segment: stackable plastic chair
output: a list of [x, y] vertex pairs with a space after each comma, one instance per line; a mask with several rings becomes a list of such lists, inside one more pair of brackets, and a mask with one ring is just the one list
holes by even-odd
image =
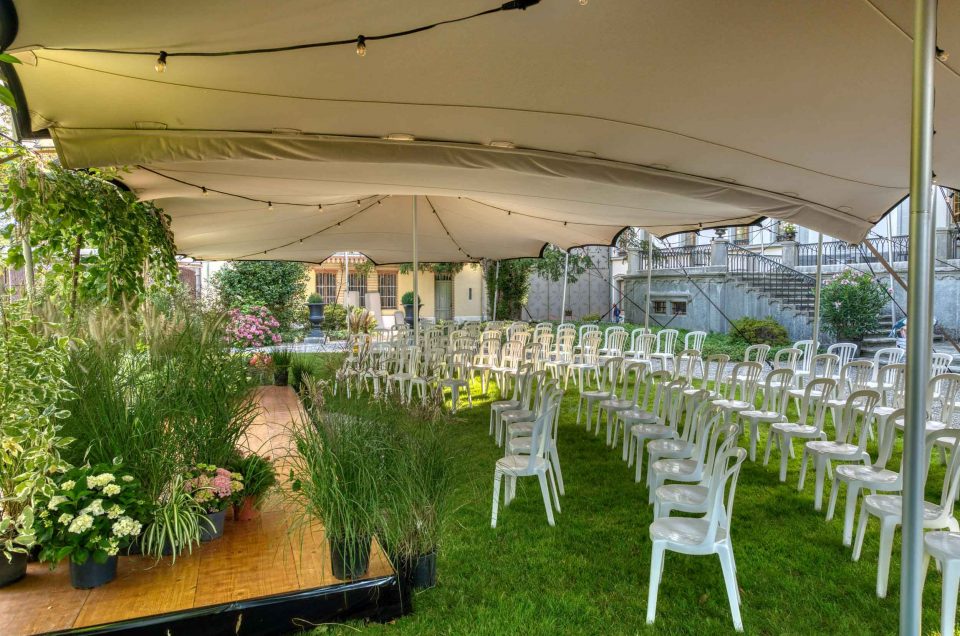
[[697, 431], [698, 436], [694, 441], [694, 452], [690, 457], [662, 459], [656, 461], [648, 468], [648, 499], [650, 504], [654, 504], [654, 494], [657, 488], [667, 482], [697, 483], [702, 480], [713, 462], [719, 445], [726, 437], [738, 434], [735, 426], [724, 423], [722, 413], [712, 413], [703, 426]]
[[473, 406], [470, 388], [471, 368], [473, 353], [473, 349], [461, 349], [453, 352], [449, 357], [438, 383], [438, 388], [441, 392], [445, 389], [451, 389], [451, 412], [457, 414], [460, 394], [461, 390], [465, 392], [468, 400], [469, 406]]
[[960, 532], [931, 531], [924, 534], [924, 548], [925, 552], [923, 572], [927, 573], [930, 557], [935, 558], [941, 566], [942, 583], [941, 622], [940, 634], [945, 635], [955, 634], [955, 625], [958, 589], [960, 585]]
[[662, 369], [668, 369], [668, 362], [672, 364], [674, 359], [675, 346], [679, 333], [676, 329], [663, 329], [656, 333], [656, 349], [649, 357], [651, 361], [659, 361]]
[[[612, 357], [600, 362], [600, 370], [597, 375], [597, 386], [589, 389], [585, 383], [580, 386], [576, 424], [580, 423], [581, 409], [585, 404], [586, 416], [586, 431], [594, 430], [593, 421], [594, 407], [605, 401], [615, 398], [623, 360], [623, 357]], [[595, 432], [598, 436], [600, 429], [600, 415], [602, 410], [598, 409]], [[609, 437], [610, 431], [608, 427], [607, 433], [608, 437], [607, 444], [611, 443]]]
[[755, 399], [759, 384], [759, 380], [762, 369], [762, 364], [758, 362], [739, 362], [733, 368], [726, 387], [726, 392], [713, 402], [725, 415], [725, 421], [729, 422], [741, 412], [756, 409]]
[[823, 429], [827, 408], [826, 399], [818, 399], [813, 396], [829, 398], [835, 389], [836, 381], [831, 378], [815, 378], [806, 385], [800, 407], [797, 423], [785, 422], [772, 424], [765, 451], [764, 465], [768, 464], [773, 441], [777, 440], [779, 450], [781, 455], [779, 479], [782, 483], [786, 481], [788, 459], [793, 456], [792, 442], [794, 438], [806, 440], [825, 439], [826, 436]]
[[815, 467], [815, 482], [814, 509], [820, 511], [822, 504], [824, 478], [825, 472], [830, 470], [832, 462], [859, 462], [865, 465], [871, 461], [866, 449], [869, 436], [869, 427], [873, 410], [879, 401], [879, 394], [873, 390], [867, 389], [850, 393], [847, 397], [844, 405], [835, 421], [835, 440], [815, 440], [807, 441], [804, 447], [798, 484], [798, 490], [803, 491], [808, 459], [812, 459]]
[[905, 354], [905, 350], [896, 347], [880, 348], [875, 354], [873, 360], [873, 376], [868, 384], [865, 388], [870, 388], [882, 391], [886, 388], [879, 381], [879, 376], [882, 369], [887, 365], [904, 363]]
[[652, 551], [646, 620], [647, 624], [653, 624], [655, 620], [659, 584], [663, 574], [664, 552], [669, 551], [692, 555], [704, 555], [717, 554], [720, 560], [734, 626], [737, 631], [743, 631], [740, 609], [740, 595], [736, 577], [736, 568], [730, 532], [736, 488], [741, 467], [746, 456], [746, 450], [736, 447], [715, 462], [714, 476], [710, 481], [706, 516], [700, 518], [678, 517], [659, 518], [652, 522], [649, 529], [652, 546]]
[[620, 414], [619, 420], [623, 422], [625, 436], [628, 429], [630, 435], [626, 437], [628, 466], [635, 465], [635, 482], [640, 483], [642, 476], [642, 469], [646, 443], [651, 440], [673, 438], [677, 436], [675, 416], [676, 407], [680, 400], [682, 394], [671, 390], [669, 371], [659, 371], [647, 375], [648, 380], [654, 387], [654, 402], [651, 412], [640, 409]]
[[[870, 516], [876, 516], [880, 522], [880, 541], [876, 593], [880, 599], [886, 596], [890, 562], [896, 528], [902, 523], [902, 497], [898, 494], [872, 494], [864, 497], [861, 506], [860, 515], [853, 553], [853, 560], [858, 561], [861, 554], [867, 522]], [[923, 529], [938, 530], [948, 529], [954, 532], [960, 532], [960, 526], [953, 514], [954, 505], [960, 480], [960, 453], [955, 450], [952, 454], [944, 478], [939, 503], [923, 502]], [[925, 449], [928, 458], [932, 447], [938, 439], [951, 439], [955, 448], [960, 439], [960, 430], [952, 430], [927, 432]], [[929, 468], [929, 460], [924, 463], [924, 482]]]
[[500, 418], [503, 412], [513, 409], [524, 408], [520, 405], [527, 403], [533, 380], [532, 376], [533, 372], [531, 365], [525, 365], [521, 367], [517, 382], [514, 385], [512, 394], [507, 398], [493, 402], [490, 407], [489, 434], [498, 438], [497, 431], [501, 429]]
[[[575, 353], [573, 362], [566, 369], [567, 376], [573, 375], [575, 379], [575, 384], [582, 391], [585, 383], [591, 375], [599, 382], [599, 368], [600, 364], [599, 351], [602, 334], [597, 330], [586, 332], [581, 340], [579, 353]], [[565, 389], [567, 378], [565, 378], [564, 387]]]
[[[531, 438], [536, 419], [523, 422], [513, 422], [507, 426], [505, 432], [507, 440], [505, 444], [505, 455], [529, 455], [531, 451], [533, 438]], [[548, 438], [548, 447], [546, 451], [546, 456], [552, 467], [551, 473], [560, 496], [564, 495], [565, 491], [562, 473], [557, 446], [557, 438], [559, 430], [560, 410], [559, 406], [555, 411], [551, 426], [551, 432]], [[544, 408], [546, 404], [545, 400], [541, 399], [539, 409]], [[554, 381], [552, 385], [545, 385], [549, 391], [557, 385]]]
[[852, 343], [836, 343], [827, 347], [827, 353], [837, 355], [838, 359], [838, 367], [841, 368], [855, 358], [858, 348], [856, 344]]
[[504, 506], [509, 505], [516, 493], [516, 482], [519, 477], [537, 477], [539, 483], [549, 525], [555, 526], [553, 508], [560, 512], [560, 503], [555, 484], [551, 478], [552, 466], [547, 457], [552, 422], [563, 394], [552, 381], [553, 387], [547, 395], [544, 408], [535, 421], [532, 430], [529, 454], [508, 455], [498, 460], [495, 465], [491, 523], [491, 528], [496, 528], [498, 515], [501, 482], [505, 481], [504, 488]]
[[749, 345], [745, 350], [743, 361], [746, 362], [756, 362], [761, 364], [765, 363], [770, 351], [770, 345], [764, 344]]
[[794, 371], [788, 368], [780, 368], [769, 373], [761, 386], [763, 394], [763, 400], [759, 409], [748, 409], [738, 413], [740, 421], [745, 423], [749, 431], [750, 444], [749, 449], [749, 456], [751, 461], [755, 461], [756, 449], [759, 433], [759, 427], [761, 423], [770, 425], [774, 423], [786, 421], [786, 412], [788, 404], [788, 390], [791, 385]]

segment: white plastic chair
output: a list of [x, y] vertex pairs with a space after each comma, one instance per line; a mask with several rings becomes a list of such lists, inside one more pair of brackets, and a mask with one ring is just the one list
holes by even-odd
[[837, 355], [838, 357], [838, 366], [841, 368], [855, 358], [858, 348], [856, 344], [852, 343], [836, 343], [827, 347], [827, 353]]
[[880, 348], [875, 354], [873, 360], [873, 376], [866, 388], [872, 388], [882, 391], [883, 389], [878, 380], [881, 369], [890, 364], [899, 364], [904, 362], [905, 351], [897, 347]]
[[657, 332], [656, 349], [649, 357], [652, 361], [660, 361], [661, 369], [668, 369], [668, 362], [672, 364], [674, 360], [674, 354], [675, 346], [678, 336], [678, 331], [674, 329], [663, 329]]
[[529, 454], [521, 455], [508, 455], [498, 460], [495, 465], [491, 523], [491, 528], [496, 528], [498, 513], [501, 482], [505, 480], [504, 489], [504, 506], [508, 506], [516, 494], [516, 482], [518, 478], [537, 476], [549, 525], [555, 525], [553, 511], [554, 506], [560, 513], [560, 502], [554, 483], [549, 477], [552, 471], [552, 467], [546, 456], [552, 422], [559, 405], [562, 393], [553, 382], [553, 388], [548, 394], [545, 407], [535, 421], [531, 437], [531, 445]]
[[575, 379], [575, 385], [582, 391], [585, 384], [591, 374], [598, 381], [600, 359], [599, 358], [599, 347], [602, 336], [597, 329], [586, 333], [581, 341], [579, 353], [575, 353], [573, 362], [566, 369], [567, 376], [564, 380], [564, 388], [566, 389], [567, 378], [572, 374]]
[[745, 362], [736, 363], [733, 368], [726, 387], [726, 394], [713, 401], [714, 405], [724, 413], [726, 423], [732, 421], [733, 417], [741, 412], [756, 409], [755, 400], [763, 365], [759, 362]]
[[[876, 516], [880, 522], [880, 541], [876, 592], [879, 599], [886, 596], [890, 562], [895, 532], [902, 519], [902, 496], [897, 494], [885, 494], [881, 495], [868, 495], [863, 499], [853, 553], [853, 560], [858, 561], [861, 554], [867, 522], [870, 516]], [[960, 480], [960, 453], [955, 450], [952, 455], [945, 474], [939, 503], [923, 502], [923, 528], [934, 530], [948, 529], [954, 532], [960, 532], [960, 526], [953, 515], [954, 503], [957, 497], [958, 480]], [[952, 438], [954, 449], [960, 440], [960, 430], [927, 432], [925, 448], [928, 457], [933, 444], [938, 439]], [[930, 462], [926, 460], [924, 471], [925, 482]]]
[[[576, 422], [579, 426], [582, 406], [586, 404], [586, 431], [593, 431], [593, 415], [594, 407], [606, 401], [616, 397], [617, 386], [623, 361], [623, 357], [611, 357], [601, 362], [599, 371], [597, 375], [597, 386], [593, 389], [588, 389], [585, 382], [580, 387]], [[598, 409], [595, 431], [595, 434], [599, 434], [601, 424], [600, 417], [602, 409]], [[607, 433], [607, 445], [610, 444], [609, 436], [611, 431], [608, 426]]]
[[711, 413], [705, 424], [697, 431], [698, 436], [694, 441], [694, 452], [690, 457], [682, 458], [659, 459], [648, 467], [648, 502], [653, 505], [655, 490], [668, 481], [672, 482], [695, 483], [701, 481], [714, 460], [721, 438], [736, 434], [737, 428], [724, 422], [722, 413]]
[[931, 355], [931, 376], [943, 374], [950, 372], [950, 367], [953, 363], [954, 356], [948, 353], [938, 352], [933, 352]]
[[[718, 554], [721, 563], [734, 626], [737, 631], [743, 631], [740, 609], [740, 596], [736, 578], [736, 567], [730, 535], [733, 507], [738, 476], [746, 454], [745, 449], [736, 448], [715, 463], [715, 475], [711, 482], [708, 498], [708, 512], [703, 518], [673, 517], [656, 519], [650, 526], [649, 532], [652, 543], [652, 551], [646, 622], [651, 625], [655, 621], [658, 590], [663, 571], [664, 553], [670, 551], [691, 555]], [[724, 493], [728, 490], [727, 499], [724, 506]]]
[[941, 622], [940, 633], [947, 636], [955, 634], [955, 625], [958, 589], [960, 585], [960, 532], [933, 531], [924, 534], [924, 548], [925, 552], [923, 573], [928, 571], [930, 557], [935, 558], [941, 564], [942, 588], [941, 611]]
[[771, 346], [766, 344], [756, 344], [748, 346], [745, 350], [743, 361], [746, 362], [756, 362], [762, 364], [767, 360]]
[[880, 395], [874, 390], [866, 389], [849, 394], [839, 417], [835, 419], [835, 439], [831, 441], [825, 440], [813, 440], [806, 442], [803, 452], [798, 487], [798, 492], [803, 490], [808, 461], [812, 457], [815, 469], [814, 510], [821, 510], [825, 472], [830, 470], [832, 462], [860, 462], [865, 465], [869, 463], [870, 457], [866, 450], [869, 433], [869, 426], [873, 410], [879, 401]]
[[643, 460], [646, 442], [650, 440], [676, 437], [677, 433], [673, 413], [675, 404], [671, 400], [671, 396], [676, 396], [678, 403], [681, 393], [671, 391], [669, 371], [658, 371], [648, 375], [647, 379], [655, 388], [654, 403], [651, 411], [638, 410], [621, 413], [619, 419], [625, 427], [624, 435], [628, 432], [626, 453], [627, 451], [628, 466], [635, 465], [635, 483], [641, 482]]
[[[533, 438], [532, 437], [535, 420], [527, 422], [517, 422], [510, 424], [506, 431], [508, 439], [505, 445], [506, 455], [529, 455], [531, 451]], [[551, 432], [548, 438], [548, 447], [546, 451], [546, 456], [552, 467], [551, 473], [560, 496], [565, 495], [565, 491], [562, 473], [557, 446], [557, 440], [561, 410], [559, 406], [555, 410], [551, 425]], [[540, 409], [545, 408], [546, 400], [541, 400]]]
[[473, 349], [459, 349], [450, 355], [442, 377], [438, 383], [438, 387], [441, 392], [445, 389], [451, 389], [451, 413], [457, 414], [461, 389], [466, 393], [469, 406], [473, 406], [470, 384], [471, 368], [473, 353]]
[[693, 349], [702, 352], [705, 339], [708, 334], [704, 331], [693, 331], [686, 334], [684, 338], [684, 349], [689, 350]]
[[759, 409], [751, 409], [740, 411], [738, 415], [741, 422], [745, 422], [749, 430], [750, 445], [749, 450], [749, 457], [751, 461], [755, 461], [756, 447], [759, 435], [759, 425], [786, 421], [786, 412], [789, 400], [787, 392], [792, 382], [793, 370], [788, 368], [776, 369], [768, 374], [761, 387], [763, 391], [763, 401]]
[[764, 465], [768, 464], [773, 442], [776, 438], [781, 456], [779, 478], [782, 483], [786, 481], [788, 459], [793, 456], [793, 438], [808, 440], [825, 439], [823, 428], [827, 409], [826, 399], [817, 399], [814, 395], [829, 398], [835, 389], [836, 381], [831, 378], [815, 378], [807, 384], [801, 402], [797, 423], [784, 422], [771, 425], [765, 451]]

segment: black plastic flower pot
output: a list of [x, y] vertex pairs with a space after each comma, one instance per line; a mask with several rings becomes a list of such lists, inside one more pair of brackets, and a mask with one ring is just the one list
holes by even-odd
[[70, 573], [72, 586], [77, 589], [90, 589], [102, 586], [112, 581], [116, 576], [118, 558], [112, 555], [105, 563], [98, 563], [91, 558], [81, 564], [70, 562]]
[[223, 535], [226, 513], [226, 509], [221, 511], [207, 514], [206, 519], [210, 522], [208, 523], [201, 520], [201, 542], [208, 542], [219, 538]]
[[27, 555], [20, 553], [12, 553], [10, 561], [2, 554], [0, 554], [0, 588], [16, 582], [25, 577], [27, 566]]
[[330, 540], [331, 565], [333, 574], [338, 580], [351, 580], [363, 576], [368, 570], [372, 538], [349, 540]]
[[288, 386], [288, 380], [289, 372], [287, 368], [283, 368], [281, 369], [277, 369], [274, 374], [274, 386]]
[[436, 584], [436, 551], [417, 556], [395, 557], [392, 561], [395, 566], [400, 585], [415, 590], [433, 588]]

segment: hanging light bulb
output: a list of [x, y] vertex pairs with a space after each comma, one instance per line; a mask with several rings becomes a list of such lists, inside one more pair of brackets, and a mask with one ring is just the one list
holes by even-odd
[[318, 211], [321, 212], [323, 211], [323, 208], [322, 204], [318, 204]]
[[359, 35], [357, 39], [356, 52], [358, 56], [363, 57], [366, 55], [366, 50], [365, 38], [363, 35]]
[[359, 200], [356, 201], [356, 206], [359, 207], [361, 206], [361, 201]]
[[201, 187], [201, 193], [203, 197], [206, 197], [208, 195], [208, 191], [206, 187]]
[[274, 211], [274, 207], [272, 203], [273, 202], [268, 202], [268, 211]]
[[168, 55], [166, 51], [161, 51], [157, 60], [154, 67], [156, 72], [161, 73], [165, 71], [167, 63], [167, 55]]
[[579, 0], [579, 4], [582, 6], [586, 6], [587, 5], [589, 0]]
[[944, 63], [948, 61], [950, 56], [949, 52], [945, 51], [946, 50], [939, 48], [941, 47], [936, 47], [936, 57], [939, 61]]

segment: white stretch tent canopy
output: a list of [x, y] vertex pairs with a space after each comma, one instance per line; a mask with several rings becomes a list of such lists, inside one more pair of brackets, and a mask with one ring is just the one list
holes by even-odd
[[[285, 46], [400, 31], [497, 7], [496, 0], [326, 2], [285, 0], [268, 3], [170, 0], [158, 3], [3, 0], [5, 47], [24, 61], [6, 73], [22, 89], [19, 128], [22, 135], [50, 132], [66, 166], [144, 166], [122, 177], [142, 198], [155, 199], [172, 217], [180, 251], [205, 258], [231, 258], [269, 249], [321, 224], [279, 204], [313, 204], [388, 195], [450, 196], [449, 214], [481, 225], [496, 222], [504, 209], [556, 222], [593, 223], [577, 228], [581, 236], [535, 234], [532, 238], [566, 247], [587, 242], [609, 243], [620, 226], [639, 225], [660, 234], [753, 222], [767, 216], [786, 219], [849, 241], [858, 241], [908, 190], [911, 42], [909, 0], [708, 1], [598, 0], [582, 6], [574, 0], [546, 0], [523, 11], [504, 11], [390, 40], [368, 40], [366, 56], [358, 57], [353, 44], [264, 54], [182, 58], [178, 54]], [[935, 169], [943, 186], [960, 182], [960, 0], [940, 0], [939, 46], [957, 55], [935, 68], [938, 103]], [[275, 216], [251, 220], [251, 201], [216, 195], [201, 197], [201, 186], [276, 204]], [[329, 248], [317, 242], [317, 252], [272, 256], [315, 261]], [[497, 258], [502, 253], [463, 246], [471, 256]], [[163, 74], [153, 69], [160, 50], [170, 54]], [[396, 132], [415, 136], [415, 141], [383, 140]], [[65, 49], [143, 51], [133, 55]], [[396, 260], [385, 252], [373, 260]]]

